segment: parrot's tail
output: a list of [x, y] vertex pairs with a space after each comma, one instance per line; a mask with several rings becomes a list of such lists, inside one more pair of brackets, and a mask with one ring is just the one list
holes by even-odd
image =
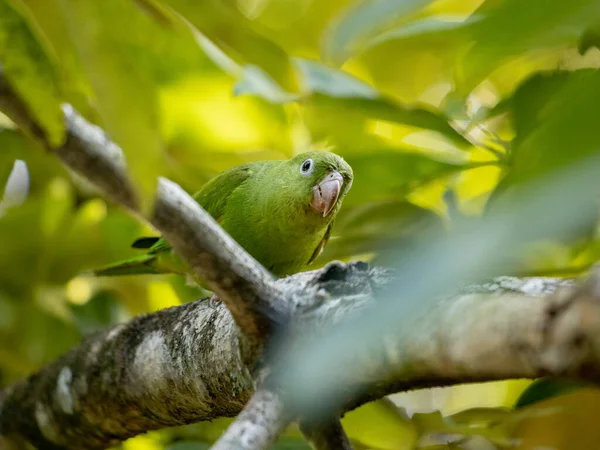
[[115, 263], [93, 271], [91, 273], [96, 276], [117, 276], [126, 275], [149, 274], [157, 274], [162, 273], [155, 265], [156, 259], [156, 255], [143, 255], [123, 261]]

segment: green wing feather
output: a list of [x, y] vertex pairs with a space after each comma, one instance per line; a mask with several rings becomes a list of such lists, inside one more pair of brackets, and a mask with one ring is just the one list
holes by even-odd
[[[147, 249], [147, 254], [106, 266], [93, 272], [96, 276], [131, 275], [138, 274], [181, 273], [185, 272], [185, 265], [172, 251], [170, 244], [162, 238], [152, 237], [144, 237], [137, 239], [131, 247]], [[235, 167], [222, 173], [206, 183], [200, 191], [192, 196], [216, 221], [220, 221], [224, 213], [230, 195], [246, 181], [259, 168], [256, 162]]]
[[312, 255], [307, 264], [308, 265], [312, 264], [318, 257], [322, 252], [328, 241], [330, 237], [332, 228], [333, 227], [333, 223], [328, 226], [323, 238], [318, 245]]

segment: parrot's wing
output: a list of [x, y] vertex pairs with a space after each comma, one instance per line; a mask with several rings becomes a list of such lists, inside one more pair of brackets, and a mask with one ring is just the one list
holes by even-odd
[[322, 252], [328, 241], [330, 237], [332, 228], [334, 223], [330, 224], [326, 231], [322, 240], [321, 240], [316, 248], [307, 264], [308, 265], [312, 264]]
[[[247, 163], [233, 168], [218, 175], [203, 186], [193, 197], [217, 222], [220, 222], [230, 195], [260, 167], [253, 163]], [[137, 248], [148, 249], [150, 254], [155, 254], [166, 250], [170, 250], [171, 246], [163, 238], [155, 237], [143, 237], [136, 240], [131, 246]]]
[[193, 198], [218, 222], [220, 222], [225, 211], [226, 204], [234, 191], [238, 188], [250, 177], [256, 174], [265, 164], [260, 165], [255, 162], [237, 166], [220, 174], [204, 185], [200, 191], [194, 194]]

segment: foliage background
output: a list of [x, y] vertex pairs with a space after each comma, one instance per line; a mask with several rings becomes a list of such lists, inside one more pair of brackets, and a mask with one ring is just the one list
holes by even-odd
[[[424, 228], [443, 233], [463, 216], [480, 216], [519, 184], [598, 149], [600, 106], [600, 3], [596, 0], [401, 0], [205, 0], [0, 0], [0, 64], [11, 85], [24, 99], [55, 146], [65, 139], [59, 104], [67, 102], [110, 134], [123, 148], [140, 191], [150, 199], [157, 175], [170, 177], [191, 192], [224, 169], [246, 161], [288, 157], [312, 147], [333, 149], [354, 167], [356, 181], [344, 205], [332, 240], [316, 265], [335, 259], [366, 259], [385, 265], [391, 247], [412, 246]], [[82, 272], [136, 253], [128, 246], [136, 237], [153, 231], [98, 196], [94, 188], [62, 167], [57, 159], [0, 114], [0, 186], [6, 182], [17, 158], [27, 163], [30, 186], [8, 189], [0, 208], [0, 384], [7, 384], [28, 374], [78, 343], [82, 335], [143, 313], [194, 300], [199, 294], [176, 277], [92, 279]], [[445, 443], [451, 438], [427, 441], [430, 431], [485, 436], [470, 439], [462, 448], [529, 448], [541, 444], [564, 448], [582, 448], [599, 437], [592, 423], [599, 407], [595, 390], [545, 401], [563, 408], [560, 414], [544, 419], [509, 412], [526, 380], [432, 390], [394, 396], [394, 401], [409, 412], [435, 412], [410, 418], [389, 402], [381, 401], [346, 416], [345, 426], [362, 448], [401, 449]], [[577, 234], [534, 243], [516, 274], [578, 275], [599, 258], [595, 223]], [[123, 449], [202, 448], [217, 437], [227, 420], [153, 433], [123, 443]], [[292, 430], [279, 448], [303, 448], [297, 431]], [[449, 416], [465, 409], [482, 407], [461, 416]], [[502, 427], [488, 424], [502, 415]], [[25, 191], [25, 202], [11, 205]]]

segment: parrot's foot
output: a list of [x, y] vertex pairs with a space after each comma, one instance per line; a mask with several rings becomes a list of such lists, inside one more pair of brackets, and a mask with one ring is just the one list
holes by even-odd
[[221, 301], [214, 293], [209, 300], [209, 307], [213, 309], [215, 309], [221, 302]]

